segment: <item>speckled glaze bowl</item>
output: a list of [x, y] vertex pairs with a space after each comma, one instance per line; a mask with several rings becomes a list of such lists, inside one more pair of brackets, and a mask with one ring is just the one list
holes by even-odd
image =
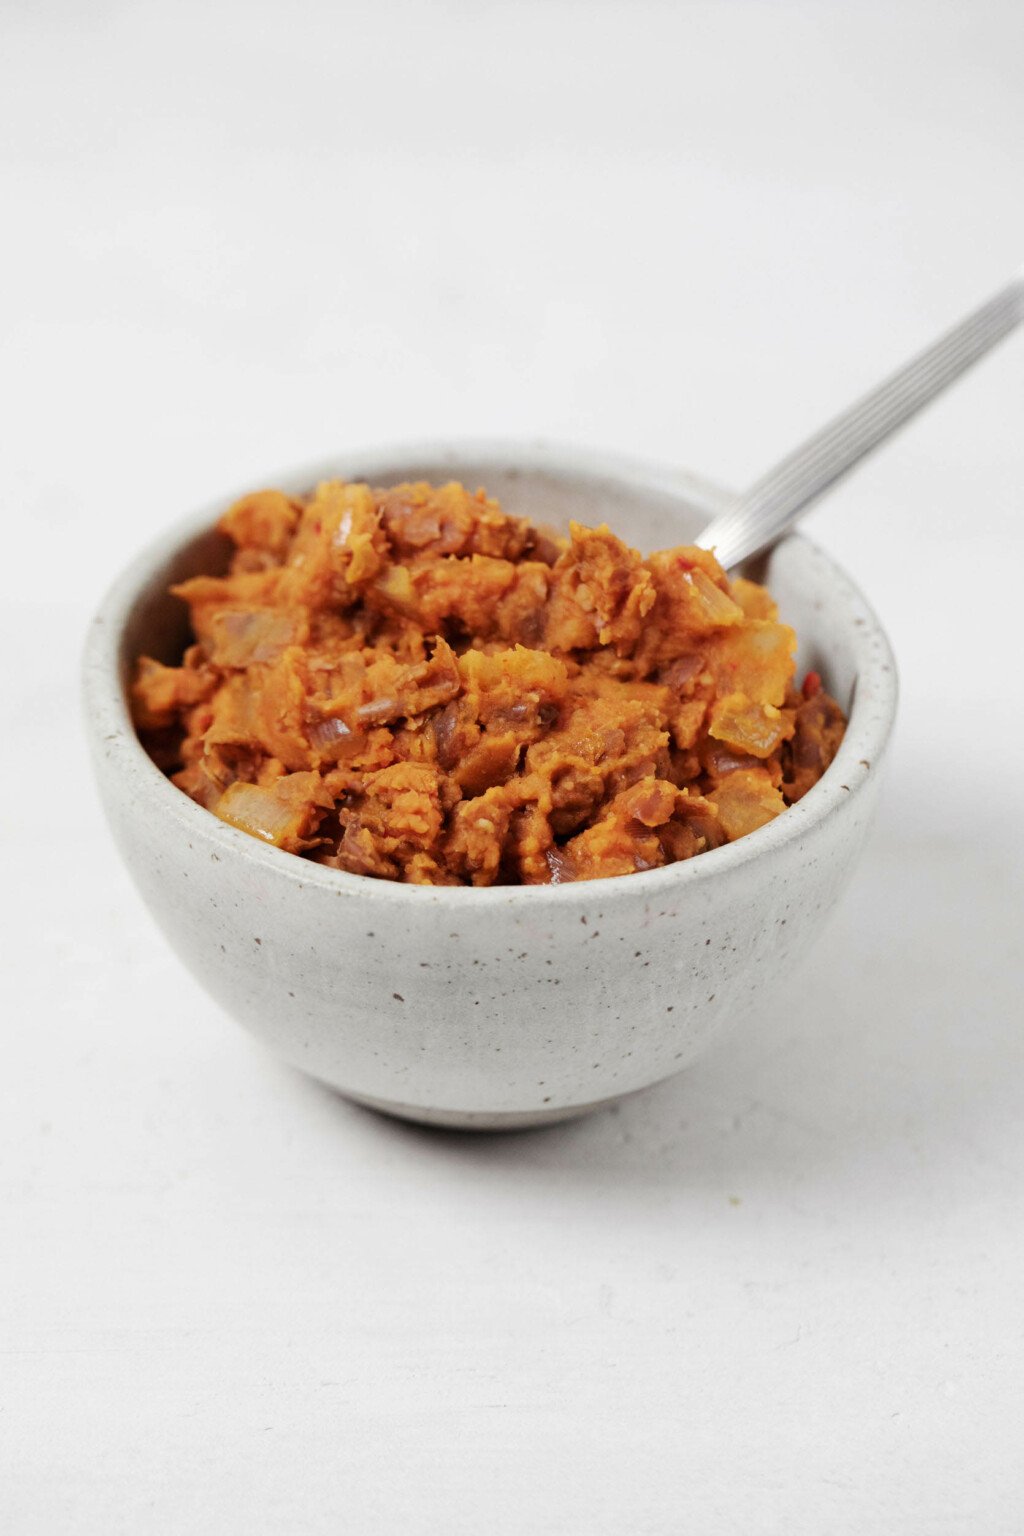
[[[176, 789], [149, 760], [133, 730], [124, 694], [131, 663], [143, 651], [170, 662], [179, 658], [186, 632], [184, 606], [167, 595], [168, 584], [224, 562], [227, 544], [211, 530], [228, 497], [165, 535], [123, 574], [105, 599], [88, 635], [84, 668], [85, 712], [100, 790], [115, 839], [141, 893], [180, 958], [220, 1004], [282, 1058], [363, 1103], [411, 1120], [493, 1130], [563, 1120], [684, 1069], [717, 1036], [766, 1006], [816, 937], [852, 871], [872, 815], [896, 702], [896, 672], [887, 638], [858, 591], [829, 558], [802, 536], [790, 536], [772, 554], [766, 580], [801, 641], [800, 668], [815, 667], [849, 713], [849, 728], [836, 761], [812, 792], [769, 825], [736, 843], [662, 870], [562, 887], [420, 888], [363, 878], [314, 865], [227, 826]], [[297, 493], [333, 476], [385, 484], [413, 478], [481, 483], [511, 511], [554, 523], [605, 521], [644, 551], [687, 541], [722, 504], [724, 493], [680, 472], [612, 458], [512, 442], [423, 446], [341, 456], [272, 482]]]

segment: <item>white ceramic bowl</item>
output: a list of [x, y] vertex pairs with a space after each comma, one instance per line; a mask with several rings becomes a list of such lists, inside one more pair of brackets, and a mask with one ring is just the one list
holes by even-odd
[[[131, 565], [107, 596], [89, 632], [85, 660], [85, 712], [101, 794], [115, 839], [143, 897], [178, 954], [219, 1003], [283, 1058], [361, 1102], [413, 1120], [464, 1127], [501, 1128], [559, 1120], [655, 1082], [683, 1068], [725, 1029], [764, 1009], [816, 937], [852, 870], [872, 814], [896, 702], [896, 671], [887, 638], [858, 591], [829, 558], [802, 536], [788, 537], [771, 556], [767, 581], [801, 641], [800, 667], [815, 667], [849, 713], [849, 728], [836, 760], [813, 791], [769, 825], [736, 843], [664, 869], [563, 887], [425, 888], [378, 881], [327, 869], [260, 843], [194, 804], [159, 772], [137, 741], [126, 706], [125, 681], [138, 652], [177, 660], [185, 637], [184, 606], [166, 595], [168, 585], [225, 558], [224, 540], [210, 530], [229, 497], [168, 533]], [[430, 446], [340, 456], [274, 482], [297, 493], [332, 475], [384, 484], [415, 477], [482, 484], [510, 510], [554, 523], [604, 521], [644, 551], [686, 542], [721, 505], [723, 494], [685, 474], [628, 461], [513, 442]]]

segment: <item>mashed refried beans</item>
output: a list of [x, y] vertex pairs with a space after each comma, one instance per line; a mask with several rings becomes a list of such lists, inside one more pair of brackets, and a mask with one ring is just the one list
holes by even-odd
[[794, 687], [794, 637], [765, 589], [741, 578], [730, 582], [710, 552], [687, 546], [640, 557], [607, 528], [572, 525], [568, 538], [556, 537], [458, 485], [405, 484], [385, 490], [330, 481], [305, 500], [263, 490], [239, 500], [220, 521], [234, 548], [226, 576], [200, 575], [172, 589], [189, 605], [194, 640], [177, 667], [140, 657], [131, 689], [135, 721], [149, 752], [179, 788], [222, 820], [282, 849], [350, 873], [422, 884], [549, 884], [628, 874], [684, 860], [755, 831], [809, 791], [829, 765], [845, 732], [844, 715], [813, 672]]

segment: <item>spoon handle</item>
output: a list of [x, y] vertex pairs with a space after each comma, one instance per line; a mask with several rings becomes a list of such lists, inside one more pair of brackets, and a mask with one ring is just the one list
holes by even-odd
[[807, 440], [768, 472], [702, 531], [696, 543], [714, 548], [723, 567], [730, 568], [773, 544], [814, 501], [1024, 320], [1024, 271], [1021, 267], [1007, 285], [938, 340]]

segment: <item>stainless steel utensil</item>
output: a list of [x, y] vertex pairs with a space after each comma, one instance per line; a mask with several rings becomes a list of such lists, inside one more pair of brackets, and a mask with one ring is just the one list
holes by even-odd
[[1024, 320], [1024, 266], [1007, 285], [928, 348], [812, 436], [771, 469], [703, 530], [696, 543], [715, 549], [722, 565], [729, 569], [770, 547], [815, 501]]

